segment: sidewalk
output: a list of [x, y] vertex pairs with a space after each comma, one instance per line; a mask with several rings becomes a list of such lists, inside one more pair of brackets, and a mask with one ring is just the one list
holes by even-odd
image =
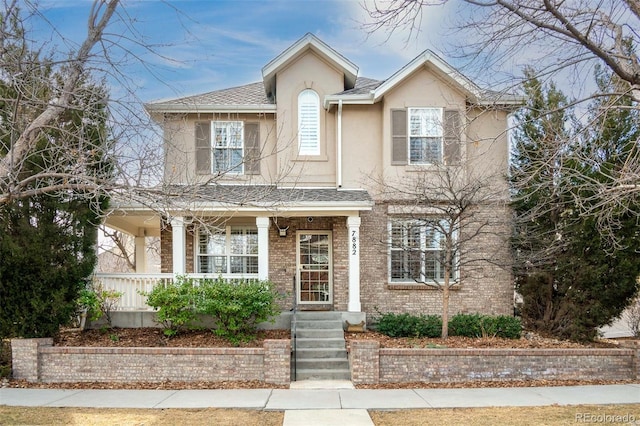
[[122, 408], [231, 408], [285, 411], [284, 426], [333, 424], [372, 425], [366, 410], [376, 410], [504, 406], [534, 406], [590, 404], [623, 404], [640, 403], [640, 383], [621, 385], [551, 387], [509, 388], [423, 389], [404, 389], [382, 390], [353, 389], [350, 382], [294, 382], [291, 389], [182, 390], [85, 390], [0, 388], [0, 405], [17, 406]]

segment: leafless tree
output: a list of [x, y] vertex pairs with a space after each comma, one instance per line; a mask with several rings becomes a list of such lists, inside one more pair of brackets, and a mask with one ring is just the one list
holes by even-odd
[[[65, 135], [38, 148], [39, 143], [50, 130], [57, 127], [67, 112], [78, 107], [77, 100], [88, 77], [88, 70], [93, 50], [104, 42], [105, 29], [116, 11], [118, 0], [95, 1], [91, 9], [87, 26], [87, 37], [77, 50], [63, 63], [53, 64], [54, 58], [25, 54], [28, 48], [23, 19], [20, 9], [21, 3], [14, 1], [4, 3], [4, 17], [0, 30], [2, 79], [18, 93], [15, 99], [5, 99], [6, 106], [13, 109], [12, 115], [16, 121], [10, 131], [8, 146], [3, 146], [0, 162], [0, 202], [6, 203], [12, 199], [69, 189], [85, 191], [95, 189], [100, 185], [85, 173], [85, 158], [75, 158], [76, 168], [63, 167], [59, 168], [54, 164], [46, 168], [36, 176], [22, 173], [26, 160], [35, 149], [48, 150], [55, 149], [57, 153], [66, 151], [69, 156], [81, 154], [75, 148], [82, 139], [82, 135]], [[39, 73], [30, 67], [58, 67], [59, 81], [38, 81], [30, 78], [26, 83], [21, 80], [22, 75], [29, 73], [33, 76]], [[46, 94], [45, 86], [49, 85], [58, 85]], [[20, 116], [27, 116], [29, 121], [20, 124]], [[67, 146], [54, 146], [63, 140]], [[36, 11], [32, 10], [29, 17], [36, 16]], [[105, 102], [104, 98], [95, 102]]]
[[[112, 200], [112, 206], [135, 203], [156, 210], [159, 215], [170, 217], [171, 208], [185, 208], [207, 200], [207, 195], [196, 190], [225, 178], [225, 172], [210, 175], [207, 179], [187, 179], [166, 174], [162, 142], [170, 149], [173, 135], [169, 129], [164, 129], [147, 114], [138, 95], [138, 85], [127, 72], [131, 63], [138, 63], [156, 77], [158, 72], [144, 58], [141, 51], [175, 62], [163, 56], [159, 45], [150, 43], [138, 30], [126, 7], [117, 0], [94, 0], [89, 11], [86, 39], [66, 53], [48, 50], [51, 45], [75, 45], [73, 40], [64, 39], [60, 32], [52, 26], [50, 40], [32, 40], [27, 30], [32, 20], [46, 21], [46, 16], [31, 1], [3, 0], [0, 11], [5, 18], [0, 21], [0, 80], [16, 92], [16, 97], [1, 99], [6, 115], [14, 120], [1, 123], [4, 134], [0, 140], [0, 204], [35, 195], [76, 191], [92, 198], [106, 193]], [[97, 159], [87, 158], [86, 153], [91, 152], [90, 141], [75, 128], [64, 128], [66, 114], [76, 109], [93, 105], [106, 109], [108, 116], [108, 130], [98, 143], [108, 143], [108, 153]], [[29, 156], [35, 151], [49, 154], [55, 159], [36, 173], [25, 172]], [[252, 154], [257, 160], [277, 155], [292, 142], [279, 142], [269, 153], [263, 144]], [[109, 93], [105, 90], [83, 96], [96, 104], [82, 105], [78, 102], [83, 90], [94, 87], [102, 88], [105, 84], [119, 93]], [[90, 173], [89, 169], [107, 157], [113, 170], [109, 175]], [[263, 173], [273, 184], [291, 171], [284, 168]], [[185, 117], [169, 114], [159, 121], [163, 124], [174, 122], [188, 124]], [[181, 157], [193, 155], [194, 146], [178, 147]], [[224, 200], [238, 205], [247, 204], [251, 199], [241, 197], [234, 200]], [[40, 77], [43, 69], [52, 69], [55, 79]], [[53, 131], [58, 132], [59, 137], [48, 136]], [[158, 77], [158, 84], [169, 84]], [[262, 141], [271, 136], [262, 134]], [[77, 149], [83, 143], [85, 149]], [[29, 80], [21, 79], [28, 74]]]
[[504, 241], [509, 238], [509, 222], [510, 218], [504, 177], [497, 174], [480, 175], [471, 172], [466, 167], [435, 164], [424, 170], [411, 172], [411, 177], [392, 182], [388, 179], [374, 179], [382, 189], [383, 198], [403, 207], [390, 227], [389, 241], [384, 243], [391, 252], [392, 275], [397, 272], [403, 280], [409, 279], [421, 284], [434, 286], [442, 291], [442, 338], [448, 337], [449, 302], [450, 289], [463, 284], [464, 278], [476, 274], [481, 274], [489, 264], [509, 269], [511, 265]]
[[[586, 104], [601, 96], [617, 97], [628, 96], [634, 101], [629, 108], [637, 108], [640, 101], [640, 62], [637, 51], [640, 40], [640, 2], [636, 0], [464, 0], [455, 4], [450, 0], [363, 0], [363, 6], [371, 19], [363, 25], [369, 32], [386, 31], [390, 35], [399, 31], [414, 37], [419, 31], [429, 31], [421, 26], [430, 9], [448, 3], [459, 6], [453, 18], [450, 56], [455, 55], [468, 60], [468, 70], [483, 70], [483, 75], [504, 75], [507, 70], [533, 64], [539, 81], [552, 80], [567, 82], [571, 89], [570, 97], [574, 100], [568, 107], [576, 107], [577, 111], [586, 110]], [[598, 216], [605, 231], [614, 235], [615, 223], [614, 213], [620, 209], [638, 209], [640, 190], [640, 155], [637, 150], [631, 150], [624, 162], [625, 166], [615, 171], [615, 175], [604, 181], [592, 181], [586, 190], [598, 199], [575, 205], [586, 214]], [[598, 93], [586, 82], [592, 82], [596, 64], [610, 70], [618, 82], [608, 93]], [[519, 76], [510, 75], [501, 87], [510, 88], [519, 87]], [[587, 127], [596, 125], [599, 120], [586, 114], [577, 118]], [[608, 107], [602, 106], [601, 115], [621, 106], [615, 103]], [[573, 139], [567, 139], [560, 151], [578, 143]], [[585, 161], [598, 162], [595, 155]]]

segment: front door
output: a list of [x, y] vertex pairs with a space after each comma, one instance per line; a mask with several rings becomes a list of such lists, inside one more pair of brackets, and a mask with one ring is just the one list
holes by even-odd
[[331, 231], [299, 231], [297, 234], [297, 260], [298, 280], [297, 293], [298, 303], [303, 304], [332, 304], [332, 266], [331, 235]]

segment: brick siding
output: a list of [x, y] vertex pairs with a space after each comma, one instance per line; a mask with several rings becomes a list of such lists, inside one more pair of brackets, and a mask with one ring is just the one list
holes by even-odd
[[[513, 283], [509, 261], [510, 257], [508, 241], [509, 227], [499, 218], [508, 216], [507, 210], [498, 211], [494, 208], [488, 208], [476, 213], [476, 220], [490, 219], [490, 226], [485, 227], [483, 233], [472, 239], [462, 248], [466, 260], [460, 269], [460, 284], [450, 291], [449, 316], [459, 313], [478, 313], [490, 315], [513, 315]], [[377, 202], [372, 211], [361, 213], [362, 221], [360, 230], [361, 240], [361, 295], [362, 311], [372, 314], [378, 311], [404, 313], [442, 315], [442, 292], [437, 288], [423, 284], [397, 285], [389, 282], [387, 246], [388, 236], [387, 225], [390, 218], [387, 203]]]

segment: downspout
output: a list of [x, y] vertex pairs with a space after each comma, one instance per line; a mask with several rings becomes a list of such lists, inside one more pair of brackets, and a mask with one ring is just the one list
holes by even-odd
[[342, 98], [338, 102], [337, 127], [337, 154], [336, 158], [337, 164], [337, 188], [342, 188]]

